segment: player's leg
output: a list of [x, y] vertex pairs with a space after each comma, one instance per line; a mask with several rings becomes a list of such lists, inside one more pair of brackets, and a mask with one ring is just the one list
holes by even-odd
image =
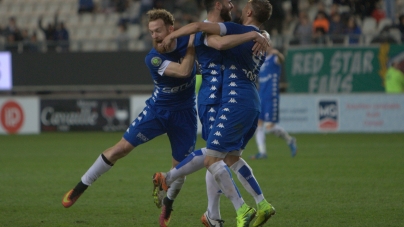
[[267, 158], [266, 143], [266, 138], [264, 126], [264, 121], [261, 119], [258, 120], [258, 125], [256, 130], [255, 137], [258, 149], [258, 153], [250, 157], [252, 159], [263, 159]]
[[116, 162], [116, 161], [130, 153], [133, 149], [135, 147], [163, 133], [162, 127], [156, 119], [154, 115], [150, 113], [145, 116], [143, 111], [132, 123], [124, 134], [122, 139], [112, 147], [107, 149], [98, 157], [94, 163], [82, 177], [80, 182], [71, 190], [65, 194], [62, 201], [62, 205], [67, 208], [73, 205], [76, 201], [87, 188], [103, 174], [111, 169], [111, 168]]
[[[197, 118], [195, 109], [187, 109], [187, 110], [171, 112], [169, 117], [166, 123], [167, 131], [167, 135], [170, 141], [172, 151], [173, 163], [173, 167], [178, 166], [180, 162], [184, 160], [191, 155], [191, 153], [194, 149], [196, 141], [197, 133]], [[164, 227], [168, 225], [171, 219], [171, 212], [173, 209], [173, 203], [180, 191], [185, 181], [185, 175], [183, 175], [178, 177], [170, 183], [170, 186], [167, 191], [167, 196], [163, 200], [163, 204], [162, 209], [159, 220], [160, 220], [160, 226]], [[157, 187], [155, 187], [154, 192], [159, 191]]]
[[62, 205], [67, 208], [73, 205], [76, 201], [87, 188], [103, 174], [111, 169], [114, 164], [119, 158], [123, 157], [131, 151], [134, 147], [124, 139], [121, 139], [118, 143], [104, 151], [96, 160], [93, 164], [82, 177], [81, 180], [75, 187], [65, 194], [62, 201]]
[[253, 208], [248, 206], [244, 201], [240, 193], [238, 188], [234, 182], [228, 166], [224, 163], [223, 158], [225, 157], [226, 153], [208, 149], [206, 158], [204, 163], [210, 173], [211, 173], [217, 184], [226, 197], [230, 199], [236, 211], [237, 215], [237, 226], [248, 226], [255, 216], [256, 212]]
[[268, 133], [273, 134], [278, 137], [282, 139], [287, 143], [289, 147], [291, 152], [291, 156], [293, 157], [296, 155], [297, 151], [297, 147], [296, 140], [294, 137], [290, 136], [288, 132], [282, 127], [275, 123], [269, 123], [265, 128], [265, 132]]
[[208, 171], [206, 171], [206, 178], [205, 176], [207, 193], [208, 200], [208, 204], [207, 211], [202, 215], [201, 220], [203, 224], [207, 227], [219, 227], [223, 226], [223, 222], [225, 222], [221, 219], [220, 210], [220, 197], [222, 193], [212, 174]]
[[268, 221], [271, 216], [275, 214], [275, 210], [273, 206], [265, 200], [264, 196], [256, 178], [253, 173], [252, 169], [245, 160], [241, 158], [242, 153], [249, 141], [254, 135], [254, 131], [256, 131], [258, 118], [256, 118], [256, 121], [254, 121], [249, 131], [244, 135], [243, 139], [243, 143], [239, 151], [230, 152], [226, 157], [225, 161], [236, 174], [239, 180], [243, 186], [249, 193], [254, 199], [257, 205], [257, 218], [253, 225], [254, 226], [261, 226]]

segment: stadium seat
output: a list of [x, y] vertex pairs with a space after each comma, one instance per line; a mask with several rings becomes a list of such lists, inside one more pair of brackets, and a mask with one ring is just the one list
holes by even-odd
[[93, 15], [91, 14], [83, 14], [79, 16], [80, 18], [80, 25], [83, 26], [92, 26], [93, 24]]

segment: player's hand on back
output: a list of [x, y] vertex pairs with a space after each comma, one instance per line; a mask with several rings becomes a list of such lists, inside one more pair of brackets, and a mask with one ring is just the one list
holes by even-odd
[[257, 37], [253, 40], [255, 43], [252, 49], [254, 55], [260, 55], [266, 52], [270, 44], [268, 38], [270, 37], [267, 37], [261, 34], [262, 33], [255, 32], [256, 36]]

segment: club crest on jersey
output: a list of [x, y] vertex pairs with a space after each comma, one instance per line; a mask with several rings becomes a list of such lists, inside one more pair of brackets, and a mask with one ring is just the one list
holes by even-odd
[[160, 66], [162, 62], [162, 59], [159, 57], [153, 57], [151, 60], [151, 64], [154, 66]]

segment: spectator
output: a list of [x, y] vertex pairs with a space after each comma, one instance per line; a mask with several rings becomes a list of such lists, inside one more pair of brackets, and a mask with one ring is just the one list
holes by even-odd
[[185, 21], [186, 24], [194, 22], [199, 21], [199, 15], [200, 15], [198, 6], [196, 1], [194, 0], [180, 0], [182, 1], [177, 0], [176, 3], [179, 4], [178, 7], [182, 12], [182, 20]]
[[345, 41], [344, 40], [343, 34], [345, 29], [344, 23], [341, 20], [341, 16], [339, 13], [335, 13], [331, 15], [331, 20], [329, 28], [329, 33], [331, 41], [335, 44], [341, 44]]
[[297, 40], [294, 41], [298, 43], [296, 44], [306, 45], [311, 43], [312, 29], [312, 24], [309, 20], [307, 13], [302, 11], [299, 16], [299, 21], [295, 28], [294, 33], [293, 32], [294, 36]]
[[345, 30], [344, 34], [348, 35], [349, 37], [349, 44], [358, 44], [360, 39], [361, 31], [360, 27], [357, 25], [354, 17], [355, 16], [351, 16], [347, 21], [346, 29]]
[[8, 25], [4, 28], [3, 33], [7, 40], [14, 43], [15, 42], [23, 41], [23, 38], [20, 29], [17, 25], [17, 23], [15, 17], [10, 17], [8, 21]]
[[326, 44], [326, 33], [323, 27], [320, 27], [316, 28], [312, 36], [312, 43], [315, 44]]
[[314, 21], [313, 22], [313, 32], [315, 33], [322, 30], [326, 33], [328, 33], [330, 24], [329, 20], [327, 18], [327, 14], [323, 11], [319, 11]]
[[282, 0], [273, 0], [269, 1], [271, 2], [273, 9], [272, 14], [270, 20], [267, 20], [264, 24], [265, 30], [269, 32], [271, 34], [282, 34], [283, 25], [284, 17], [285, 19], [285, 14], [284, 10], [282, 6]]
[[401, 41], [404, 42], [404, 14], [400, 15], [399, 18], [398, 25], [396, 27], [400, 30], [401, 34]]
[[291, 0], [291, 13], [294, 18], [297, 18], [299, 15], [299, 0]]
[[381, 19], [386, 18], [386, 16], [385, 12], [382, 8], [382, 4], [379, 2], [375, 4], [375, 7], [371, 13], [371, 15], [374, 19], [375, 17], [376, 22], [379, 23]]
[[149, 10], [153, 9], [154, 4], [154, 0], [141, 0], [141, 1], [138, 13], [137, 13], [136, 17], [131, 20], [132, 23], [140, 24], [142, 23], [142, 19], [143, 15], [145, 15]]
[[128, 0], [114, 0], [114, 4], [115, 10], [116, 12], [121, 13], [125, 12], [128, 7], [128, 3], [129, 4]]
[[79, 14], [89, 12], [91, 13], [94, 12], [94, 4], [93, 0], [79, 0], [78, 5], [78, 12]]
[[32, 53], [39, 52], [40, 49], [39, 48], [38, 38], [36, 34], [36, 32], [33, 32], [28, 42], [27, 49], [28, 52], [34, 52]]
[[128, 46], [130, 38], [127, 31], [127, 24], [125, 23], [120, 23], [118, 27], [119, 28], [119, 32], [115, 39], [116, 39], [118, 50], [123, 51], [128, 50]]
[[393, 61], [391, 65], [388, 69], [385, 75], [385, 89], [386, 93], [403, 93], [404, 91], [404, 60], [398, 60], [398, 58], [391, 60]]
[[65, 24], [62, 22], [61, 22], [57, 24], [54, 34], [54, 39], [56, 43], [56, 50], [59, 52], [67, 52], [69, 49], [69, 33], [67, 29], [65, 28]]
[[54, 51], [56, 50], [55, 39], [55, 32], [56, 26], [58, 22], [58, 14], [56, 13], [54, 18], [54, 22], [53, 24], [49, 22], [46, 28], [43, 27], [42, 20], [43, 20], [42, 16], [39, 17], [38, 22], [38, 26], [45, 36], [47, 48], [48, 51]]

